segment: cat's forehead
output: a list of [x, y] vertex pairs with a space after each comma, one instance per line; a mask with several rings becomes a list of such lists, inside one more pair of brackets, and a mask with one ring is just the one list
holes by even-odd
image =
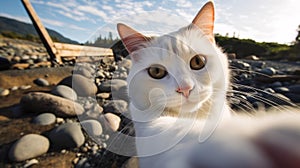
[[191, 59], [189, 58], [198, 53], [194, 50], [184, 39], [177, 36], [168, 35], [164, 35], [153, 40], [149, 47], [149, 50], [152, 50], [152, 53], [155, 53], [155, 56], [153, 56], [158, 58], [156, 59], [164, 60], [176, 59], [180, 58], [185, 59]]

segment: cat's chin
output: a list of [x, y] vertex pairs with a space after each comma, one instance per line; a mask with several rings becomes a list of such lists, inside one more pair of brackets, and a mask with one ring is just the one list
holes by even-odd
[[201, 108], [202, 104], [201, 102], [192, 102], [188, 101], [182, 104], [182, 105], [170, 107], [166, 107], [166, 111], [175, 112], [179, 115], [184, 114], [190, 114], [196, 112]]

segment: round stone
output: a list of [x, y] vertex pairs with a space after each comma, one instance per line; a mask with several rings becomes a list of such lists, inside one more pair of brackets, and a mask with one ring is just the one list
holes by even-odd
[[10, 148], [9, 153], [9, 159], [12, 161], [18, 161], [16, 162], [22, 161], [39, 156], [47, 152], [49, 148], [50, 144], [48, 139], [45, 137], [40, 135], [34, 134], [29, 134], [24, 136], [14, 143], [12, 147]]
[[38, 92], [32, 92], [27, 94], [22, 97], [20, 103], [22, 106], [24, 111], [28, 112], [43, 113], [51, 111], [52, 112], [57, 116], [64, 117], [69, 117], [79, 115], [83, 113], [84, 112], [84, 108], [79, 104], [73, 101], [46, 93]]
[[24, 85], [20, 86], [20, 89], [23, 90], [27, 90], [31, 88], [33, 86], [29, 85]]
[[268, 67], [266, 68], [261, 70], [261, 74], [262, 73], [266, 75], [271, 76], [276, 74], [277, 70], [272, 67]]
[[251, 65], [257, 68], [263, 68], [264, 67], [266, 63], [264, 62], [258, 61], [254, 61], [256, 62], [252, 62]]
[[11, 89], [11, 91], [15, 91], [19, 89], [19, 87], [17, 86], [13, 86]]
[[110, 97], [110, 93], [99, 93], [98, 95], [97, 93], [97, 98], [106, 99], [108, 99]]
[[81, 124], [83, 128], [90, 136], [95, 137], [93, 136], [98, 136], [102, 134], [102, 127], [100, 123], [96, 120], [84, 120], [86, 121], [82, 121]]
[[274, 88], [274, 91], [278, 93], [287, 93], [291, 91], [286, 87], [276, 87], [278, 88]]
[[114, 114], [110, 113], [106, 113], [105, 115], [104, 113], [104, 118], [101, 119], [102, 121], [105, 125], [107, 130], [117, 131], [119, 128], [121, 120], [120, 117]]
[[92, 68], [88, 67], [77, 67], [77, 68], [74, 72], [74, 74], [78, 74], [84, 76], [88, 78], [93, 78], [93, 74], [92, 74], [94, 70]]
[[69, 99], [74, 101], [77, 100], [77, 95], [75, 91], [71, 88], [65, 85], [59, 85], [57, 86], [50, 92], [54, 95], [59, 96], [64, 98]]
[[97, 92], [97, 87], [93, 81], [83, 76], [78, 74], [74, 74], [74, 75], [64, 78], [60, 83], [59, 81], [59, 85], [65, 85], [70, 87], [74, 89], [76, 92], [78, 96], [84, 96], [82, 97], [91, 96], [95, 96]]
[[272, 93], [272, 94], [276, 92], [274, 90], [270, 88], [266, 88], [265, 90], [264, 88], [264, 91], [270, 93], [268, 94]]
[[49, 134], [49, 139], [55, 149], [59, 149], [74, 148], [79, 147], [84, 143], [85, 139], [83, 134], [79, 123], [65, 123], [53, 129]]
[[49, 86], [49, 82], [45, 79], [41, 78], [38, 78], [34, 80], [34, 83], [38, 85], [39, 86]]
[[52, 124], [56, 122], [56, 116], [54, 114], [50, 113], [44, 113], [39, 115], [33, 119], [33, 123], [40, 125], [48, 125]]
[[0, 95], [1, 97], [8, 96], [10, 93], [11, 92], [7, 89], [0, 89]]
[[40, 162], [36, 159], [30, 159], [32, 160], [26, 161], [26, 163], [23, 167], [23, 168], [27, 168], [37, 164]]

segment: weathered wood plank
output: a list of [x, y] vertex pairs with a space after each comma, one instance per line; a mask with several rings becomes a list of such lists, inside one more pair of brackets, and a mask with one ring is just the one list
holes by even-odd
[[89, 53], [93, 55], [90, 56], [98, 56], [113, 55], [113, 53], [112, 49], [106, 48], [95, 47], [79, 45], [70, 44], [60, 43], [54, 43], [55, 48], [57, 49], [61, 56], [69, 56], [69, 54], [63, 54], [64, 52], [67, 53], [72, 52], [76, 53], [78, 52], [87, 53], [85, 54], [80, 54], [83, 55], [89, 55]]
[[59, 63], [61, 63], [61, 61], [60, 57], [56, 51], [52, 40], [50, 36], [40, 20], [40, 19], [36, 13], [29, 0], [21, 0], [31, 20], [45, 47], [52, 61], [56, 61]]
[[47, 50], [47, 51], [50, 56], [52, 63], [56, 62], [57, 63], [62, 64], [62, 60], [61, 57], [69, 57], [90, 56], [113, 56], [113, 52], [111, 49], [105, 48], [86, 46], [70, 44], [60, 43], [54, 43], [51, 38], [47, 31], [40, 20], [40, 19], [36, 13], [30, 2], [30, 0], [21, 0], [30, 18], [44, 45]]
[[60, 55], [61, 56], [65, 57], [66, 56], [113, 56], [113, 52], [111, 49], [105, 48], [95, 47], [79, 45], [70, 44], [60, 43], [54, 43], [54, 45]]

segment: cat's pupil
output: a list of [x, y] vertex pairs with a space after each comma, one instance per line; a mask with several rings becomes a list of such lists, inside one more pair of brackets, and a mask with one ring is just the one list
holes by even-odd
[[148, 68], [148, 72], [149, 76], [155, 79], [160, 79], [164, 78], [167, 74], [167, 72], [165, 68], [161, 65], [153, 65]]
[[160, 70], [159, 68], [155, 68], [156, 72], [156, 74], [159, 74]]

